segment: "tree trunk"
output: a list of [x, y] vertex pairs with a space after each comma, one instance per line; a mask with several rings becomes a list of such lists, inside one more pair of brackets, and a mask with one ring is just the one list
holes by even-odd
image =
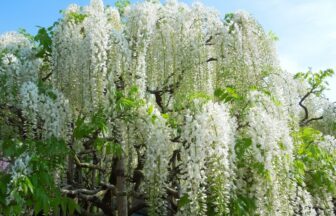
[[118, 216], [127, 216], [128, 214], [128, 209], [127, 190], [126, 186], [125, 167], [125, 159], [124, 155], [118, 160], [117, 165], [117, 182], [116, 186], [117, 190], [117, 206]]
[[73, 183], [74, 179], [74, 161], [71, 154], [70, 156], [69, 154], [68, 158], [67, 169], [67, 183], [71, 185]]

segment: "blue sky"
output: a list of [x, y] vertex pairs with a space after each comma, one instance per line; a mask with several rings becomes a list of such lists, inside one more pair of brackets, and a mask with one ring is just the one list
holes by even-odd
[[[283, 68], [291, 72], [304, 71], [311, 67], [315, 70], [330, 68], [336, 69], [336, 0], [234, 0], [201, 0], [204, 4], [215, 8], [223, 14], [240, 10], [245, 10], [252, 14], [263, 26], [267, 31], [271, 30], [278, 35], [280, 39], [277, 43], [277, 49], [280, 62]], [[82, 5], [88, 4], [90, 0], [2, 0], [0, 10], [0, 34], [4, 32], [16, 30], [23, 27], [33, 34], [37, 30], [36, 26], [49, 26], [60, 17], [59, 10], [66, 8], [71, 3], [76, 3]], [[336, 76], [329, 81], [331, 90], [327, 91], [327, 95], [332, 101], [336, 101]], [[105, 4], [113, 5], [115, 0], [105, 0]], [[185, 2], [190, 3], [194, 0], [183, 0]]]

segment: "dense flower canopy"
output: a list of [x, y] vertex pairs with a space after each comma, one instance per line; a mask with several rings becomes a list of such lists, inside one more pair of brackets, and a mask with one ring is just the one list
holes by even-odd
[[336, 132], [336, 106], [324, 98], [325, 79], [333, 74], [332, 70], [302, 73], [294, 76], [283, 71], [278, 64], [272, 35], [266, 33], [254, 18], [245, 12], [229, 13], [223, 19], [218, 12], [199, 3], [189, 5], [172, 0], [162, 4], [158, 1], [147, 1], [129, 6], [126, 1], [118, 1], [118, 8], [106, 7], [101, 0], [92, 0], [89, 6], [71, 5], [62, 12], [63, 17], [50, 28], [41, 28], [36, 37], [24, 32], [9, 32], [0, 37], [0, 215], [46, 214], [117, 215], [211, 215], [334, 215], [336, 194]]

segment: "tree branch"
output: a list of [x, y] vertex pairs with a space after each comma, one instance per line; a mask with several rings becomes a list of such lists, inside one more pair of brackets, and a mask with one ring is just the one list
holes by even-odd
[[323, 119], [323, 116], [311, 118], [309, 120], [309, 115], [308, 108], [302, 103], [313, 93], [315, 93], [315, 87], [314, 87], [302, 97], [299, 103], [300, 107], [302, 107], [304, 111], [304, 115], [303, 119], [300, 120], [299, 125], [302, 127], [307, 125], [313, 121], [317, 121]]
[[42, 78], [42, 81], [45, 81], [49, 79], [52, 74], [52, 72], [50, 72], [50, 73], [46, 75], [46, 76]]
[[167, 193], [173, 196], [174, 197], [178, 198], [179, 196], [179, 195], [178, 191], [175, 190], [171, 188], [167, 187], [165, 188], [167, 192]]
[[94, 195], [101, 191], [101, 189], [90, 190], [88, 189], [82, 188], [84, 189], [76, 189], [72, 190], [63, 188], [62, 190], [61, 188], [61, 192], [68, 195], [74, 195], [83, 194], [90, 195]]
[[214, 61], [218, 61], [218, 59], [216, 58], [210, 57], [212, 58], [207, 59], [206, 62], [208, 63]]
[[315, 121], [322, 120], [323, 118], [323, 116], [319, 116], [321, 117], [312, 118], [306, 121], [305, 124], [306, 125], [308, 125], [310, 122]]
[[303, 103], [313, 91], [313, 89], [311, 90], [304, 95], [299, 102], [299, 106], [303, 108], [305, 114], [303, 119], [300, 121], [300, 125], [304, 123], [308, 118], [309, 116], [307, 107], [303, 104]]
[[88, 163], [82, 163], [79, 159], [77, 155], [75, 153], [74, 158], [75, 164], [80, 167], [88, 168], [92, 169], [96, 169], [102, 171], [103, 171], [105, 170], [101, 167], [97, 165]]

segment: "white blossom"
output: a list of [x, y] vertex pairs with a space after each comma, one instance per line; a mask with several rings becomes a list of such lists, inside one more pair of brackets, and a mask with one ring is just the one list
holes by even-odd
[[[148, 193], [150, 210], [149, 211], [150, 215], [157, 215], [155, 214], [165, 215], [167, 207], [166, 202], [161, 198], [166, 197], [166, 188], [169, 186], [167, 182], [168, 174], [168, 167], [170, 156], [172, 155], [173, 145], [170, 140], [170, 136], [171, 132], [167, 125], [167, 121], [163, 118], [161, 114], [157, 109], [153, 109], [153, 110], [145, 119], [146, 122], [140, 122], [144, 130], [142, 133], [145, 137], [146, 151], [144, 169], [144, 173], [146, 184], [146, 189]], [[142, 110], [142, 113], [148, 113], [148, 110]], [[148, 106], [147, 108], [151, 109], [152, 106]]]
[[68, 102], [61, 93], [55, 90], [49, 90], [48, 95], [39, 93], [39, 90], [35, 83], [27, 82], [22, 85], [20, 92], [21, 100], [21, 107], [24, 115], [28, 120], [26, 128], [31, 135], [35, 130], [39, 121], [42, 123], [42, 128], [40, 128], [43, 138], [49, 138], [53, 136], [60, 138], [66, 138], [68, 134], [67, 133], [67, 122], [70, 122], [71, 119]]
[[185, 210], [195, 215], [202, 215], [206, 210], [205, 201], [206, 197], [205, 188], [208, 182], [213, 186], [213, 191], [216, 195], [216, 199], [215, 204], [223, 209], [220, 214], [228, 213], [228, 206], [227, 208], [232, 181], [232, 174], [233, 164], [231, 160], [234, 149], [234, 137], [235, 121], [229, 116], [227, 107], [218, 104], [208, 103], [201, 108], [200, 112], [193, 116], [190, 112], [186, 116], [186, 123], [183, 132], [182, 137], [186, 142], [182, 148], [181, 155], [183, 159], [183, 167], [186, 172], [181, 183], [182, 189], [182, 194], [187, 194], [191, 202]]
[[[33, 82], [37, 81], [38, 73], [41, 64], [41, 60], [35, 57], [36, 53], [33, 49], [33, 43], [23, 35], [13, 32], [9, 32], [4, 34], [0, 36], [0, 78], [5, 79], [5, 84], [2, 86], [0, 86], [0, 90], [5, 93], [8, 97], [7, 98], [8, 102], [17, 102], [19, 99], [17, 94], [20, 90], [21, 85], [25, 82], [31, 81]], [[5, 99], [4, 98], [0, 98], [0, 101]]]
[[10, 181], [7, 186], [7, 192], [6, 203], [8, 204], [12, 201], [16, 199], [16, 197], [14, 197], [14, 189], [16, 193], [17, 192], [23, 192], [22, 182], [21, 181], [29, 176], [32, 172], [32, 171], [29, 165], [31, 158], [30, 156], [26, 154], [22, 154], [15, 160], [14, 164], [11, 168], [11, 177]]

